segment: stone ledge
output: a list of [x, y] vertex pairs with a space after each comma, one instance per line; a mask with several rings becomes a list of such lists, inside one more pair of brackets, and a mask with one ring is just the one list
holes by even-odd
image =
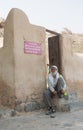
[[41, 109], [44, 108], [45, 108], [45, 104], [42, 102], [33, 101], [31, 102], [22, 103], [17, 105], [16, 104], [15, 110], [21, 112], [23, 111], [28, 112]]
[[63, 98], [59, 98], [57, 97], [53, 99], [54, 107], [56, 107], [57, 111], [64, 111], [62, 112], [67, 111], [72, 111], [76, 110], [83, 109], [83, 102], [80, 102], [78, 99], [77, 93], [75, 92], [73, 92], [69, 94], [69, 98], [70, 99], [66, 100]]

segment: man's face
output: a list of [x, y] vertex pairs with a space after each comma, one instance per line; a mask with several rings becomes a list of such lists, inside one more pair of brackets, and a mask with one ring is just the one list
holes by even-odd
[[57, 71], [54, 67], [53, 68], [52, 66], [51, 71], [53, 73]]

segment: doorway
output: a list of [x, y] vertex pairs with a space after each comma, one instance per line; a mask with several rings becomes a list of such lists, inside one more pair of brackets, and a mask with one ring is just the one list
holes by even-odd
[[48, 48], [49, 62], [50, 67], [52, 65], [56, 65], [58, 68], [58, 70], [61, 74], [61, 61], [60, 50], [60, 46], [59, 42], [60, 40], [60, 36], [58, 35], [50, 37], [48, 39]]

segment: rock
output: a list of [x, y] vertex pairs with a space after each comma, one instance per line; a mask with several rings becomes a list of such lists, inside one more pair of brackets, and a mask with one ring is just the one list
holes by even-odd
[[14, 109], [13, 111], [12, 109], [11, 114], [12, 117], [16, 115], [16, 111]]
[[24, 111], [25, 105], [25, 103], [21, 103], [21, 104], [16, 105], [15, 110], [20, 112]]

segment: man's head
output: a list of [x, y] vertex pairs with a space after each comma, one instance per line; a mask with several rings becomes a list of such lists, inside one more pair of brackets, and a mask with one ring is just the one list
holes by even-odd
[[51, 72], [53, 76], [57, 76], [56, 75], [58, 71], [58, 70], [57, 66], [53, 65], [51, 67]]

